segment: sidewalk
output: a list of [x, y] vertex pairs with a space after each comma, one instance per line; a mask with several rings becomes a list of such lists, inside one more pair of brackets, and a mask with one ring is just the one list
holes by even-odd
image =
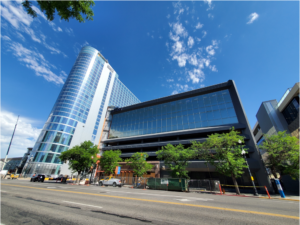
[[[262, 198], [269, 199], [268, 195], [266, 194], [259, 194], [258, 196], [254, 196], [254, 194], [244, 193], [239, 194], [241, 195], [236, 195], [236, 193], [234, 192], [228, 192], [228, 190], [225, 194], [218, 192], [201, 191], [197, 190], [190, 190], [190, 191], [199, 193], [212, 194], [219, 195], [230, 196], [241, 197], [245, 197]], [[282, 198], [279, 194], [272, 194], [270, 195], [271, 199], [270, 200], [274, 199], [279, 200], [299, 201], [298, 202], [300, 201], [300, 197], [297, 195], [286, 195], [285, 194], [286, 198]]]

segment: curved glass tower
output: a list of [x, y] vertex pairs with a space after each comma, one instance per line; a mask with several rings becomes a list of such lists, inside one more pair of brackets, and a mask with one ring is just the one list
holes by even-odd
[[[62, 173], [61, 168], [67, 170], [67, 166], [62, 167], [62, 163], [58, 157], [64, 151], [89, 139], [97, 145], [99, 140], [106, 109], [112, 96], [119, 96], [119, 89], [115, 87], [120, 83], [118, 76], [99, 51], [91, 47], [87, 46], [82, 48], [79, 54], [48, 118], [33, 149], [28, 164], [22, 173], [30, 174], [37, 173], [52, 174], [57, 174]], [[123, 99], [119, 104], [129, 105], [141, 102], [126, 88], [126, 104]], [[113, 98], [115, 101], [119, 99]]]

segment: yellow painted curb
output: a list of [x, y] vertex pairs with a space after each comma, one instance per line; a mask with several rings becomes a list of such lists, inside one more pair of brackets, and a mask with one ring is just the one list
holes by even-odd
[[17, 185], [5, 184], [0, 184], [3, 185], [10, 186], [27, 188], [43, 190], [49, 191], [60, 192], [78, 194], [96, 196], [112, 198], [123, 199], [139, 201], [149, 202], [165, 204], [175, 205], [188, 206], [202, 208], [212, 209], [228, 211], [235, 212], [251, 214], [263, 215], [270, 216], [286, 218], [295, 219], [299, 220], [300, 218], [296, 216], [285, 215], [281, 214], [277, 214], [264, 212], [252, 211], [235, 209], [219, 207], [210, 206], [202, 205], [189, 204], [173, 202], [162, 201], [146, 199], [141, 199], [128, 197], [116, 196], [98, 194], [82, 192], [73, 191], [59, 190], [51, 189], [41, 188], [26, 186]]

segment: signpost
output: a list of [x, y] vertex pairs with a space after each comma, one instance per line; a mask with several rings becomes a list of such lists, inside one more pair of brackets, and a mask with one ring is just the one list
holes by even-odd
[[284, 193], [281, 185], [279, 179], [275, 179], [275, 182], [280, 195], [281, 195], [282, 198], [285, 198], [285, 194]]

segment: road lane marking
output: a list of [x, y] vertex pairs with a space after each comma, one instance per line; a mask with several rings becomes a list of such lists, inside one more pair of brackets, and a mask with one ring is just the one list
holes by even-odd
[[107, 195], [91, 193], [81, 192], [71, 191], [52, 189], [40, 188], [34, 187], [17, 185], [5, 184], [0, 184], [2, 185], [19, 187], [43, 190], [56, 192], [60, 192], [78, 194], [96, 196], [111, 198], [123, 199], [130, 200], [140, 201], [157, 203], [173, 205], [177, 205], [194, 207], [212, 209], [227, 211], [243, 213], [251, 214], [264, 215], [278, 217], [286, 218], [295, 219], [299, 220], [300, 218], [296, 216], [292, 216], [288, 215], [278, 214], [263, 212], [253, 211], [243, 210], [228, 208], [219, 207], [202, 205], [189, 204], [183, 203], [171, 202], [155, 200], [145, 199], [132, 198], [128, 197], [116, 196]]
[[176, 200], [184, 202], [191, 201], [193, 200], [185, 199], [174, 199]]
[[68, 203], [81, 205], [86, 206], [99, 208], [103, 208], [104, 207], [97, 206], [89, 205], [78, 203], [67, 201], [62, 201]]
[[182, 198], [196, 200], [209, 201], [213, 201], [214, 199], [199, 198], [191, 197], [176, 196], [166, 195], [155, 194], [139, 193], [128, 192], [116, 191], [110, 191], [108, 192], [123, 193], [135, 194], [144, 195], [157, 196], [170, 197], [174, 198], [174, 197], [178, 198]]
[[6, 191], [0, 190], [2, 191], [0, 192], [8, 192]]

